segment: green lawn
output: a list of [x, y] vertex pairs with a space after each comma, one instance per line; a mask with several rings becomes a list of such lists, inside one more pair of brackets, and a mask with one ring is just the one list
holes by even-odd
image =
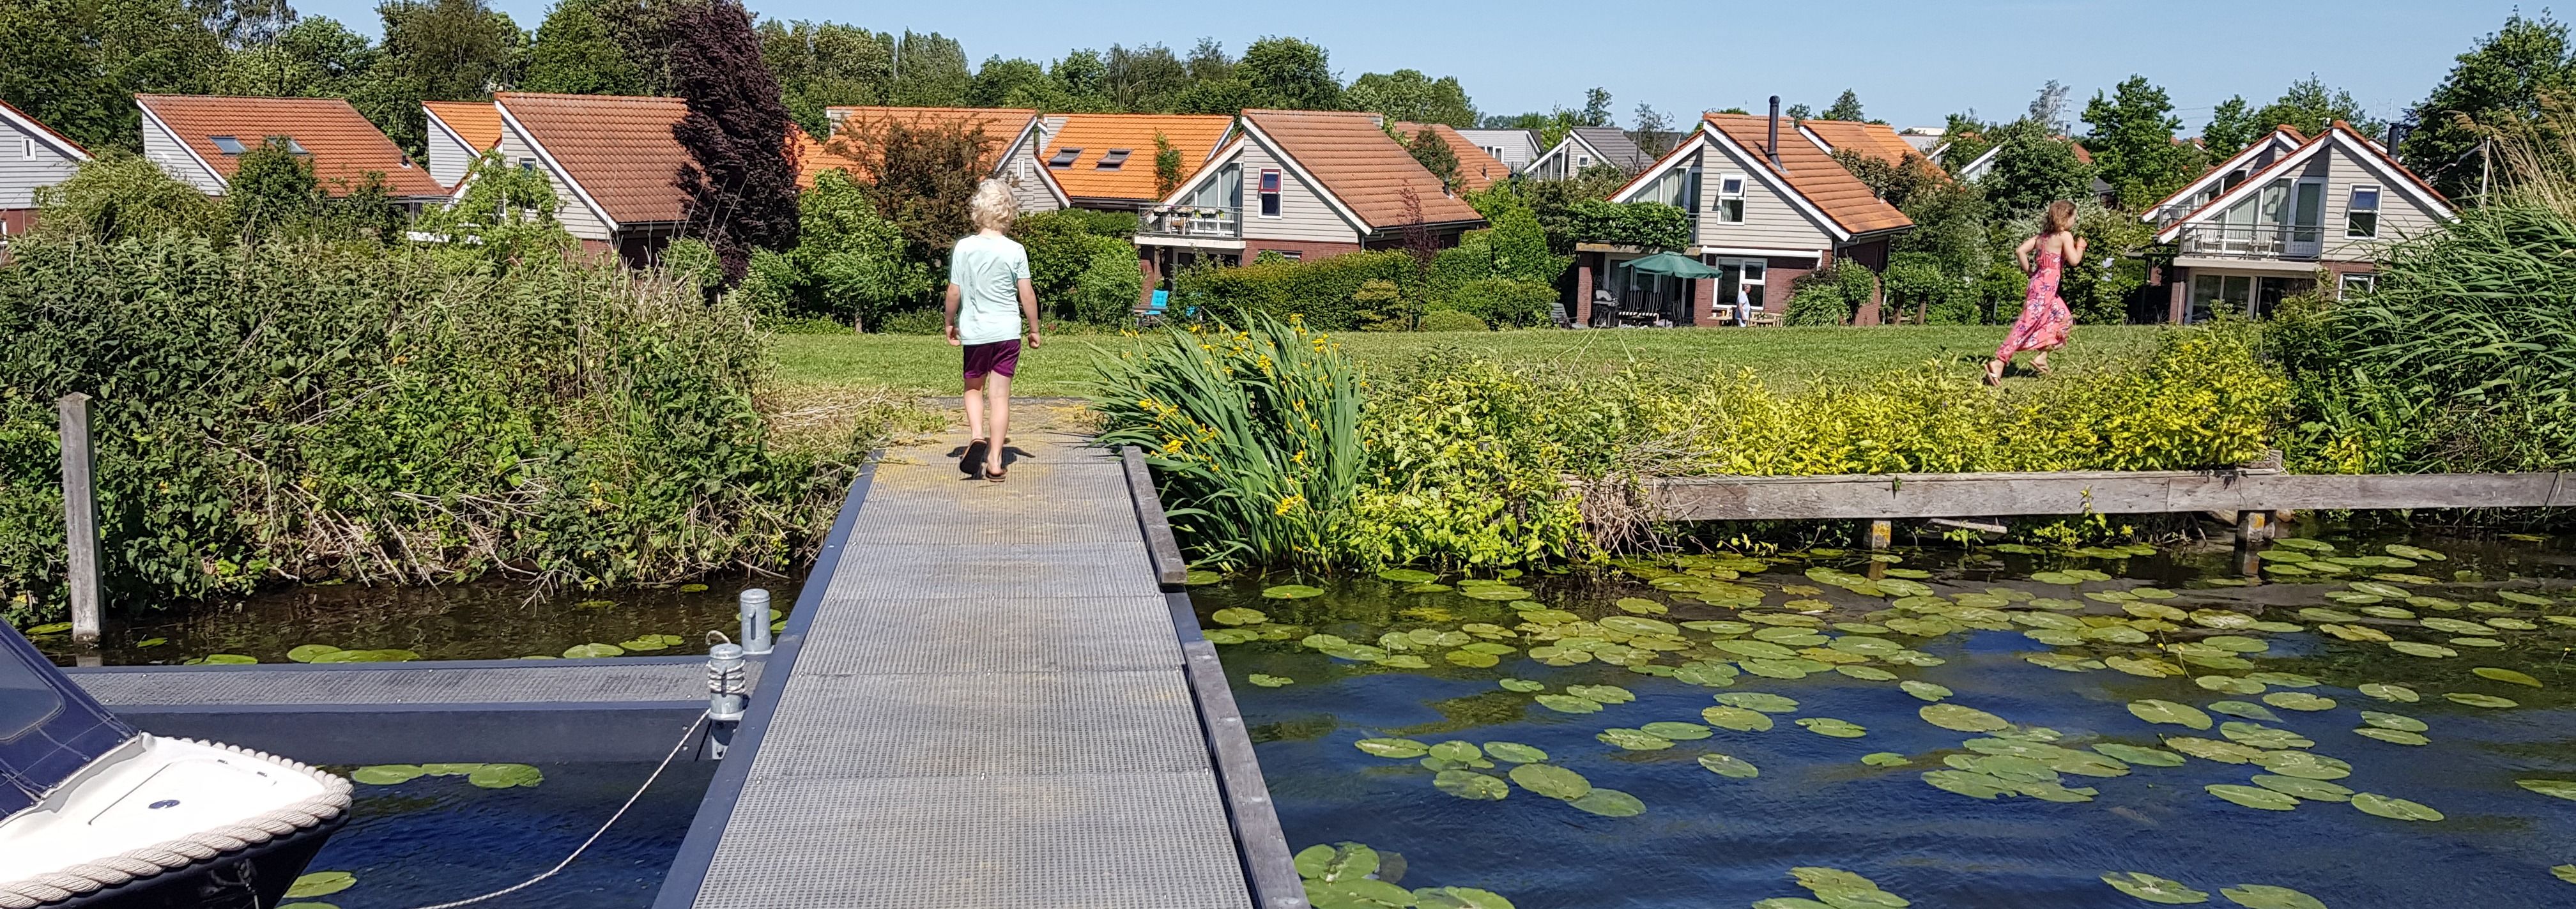
[[[1861, 328], [1559, 330], [1447, 333], [1343, 333], [1335, 336], [1364, 368], [1440, 356], [1477, 355], [1507, 361], [1610, 371], [1643, 364], [1694, 375], [1747, 366], [1777, 380], [1818, 374], [1843, 375], [1906, 368], [1936, 361], [1964, 372], [1975, 372], [2007, 331], [2002, 326], [1909, 326]], [[773, 342], [781, 381], [792, 385], [881, 386], [905, 392], [952, 395], [960, 393], [960, 353], [937, 336], [854, 335], [778, 335]], [[1014, 392], [1034, 396], [1077, 396], [1093, 374], [1094, 359], [1159, 337], [1130, 338], [1117, 335], [1073, 335], [1050, 338], [1042, 349], [1023, 352]], [[2054, 366], [2077, 369], [2147, 350], [2158, 326], [2087, 326], [2076, 328], [2071, 345], [2052, 361]]]

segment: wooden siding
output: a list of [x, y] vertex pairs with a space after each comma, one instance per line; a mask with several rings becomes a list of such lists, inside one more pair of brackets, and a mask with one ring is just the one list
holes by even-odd
[[189, 149], [147, 115], [140, 120], [144, 158], [154, 162], [173, 177], [189, 184], [210, 195], [222, 195], [225, 183], [196, 159]]
[[[2366, 261], [2375, 259], [2386, 246], [2404, 239], [2419, 236], [2438, 230], [2448, 220], [2444, 214], [2423, 205], [2397, 181], [2380, 176], [2339, 145], [2326, 148], [2306, 169], [2310, 174], [2328, 177], [2323, 222], [2325, 228], [2322, 258], [2330, 260]], [[2381, 188], [2377, 238], [2351, 238], [2344, 236], [2352, 186], [2369, 184]]]
[[1001, 165], [1000, 176], [1009, 184], [1020, 211], [1025, 212], [1053, 211], [1061, 207], [1038, 172], [1044, 168], [1044, 153], [1037, 145], [1037, 137], [1033, 135], [1029, 140], [1015, 147]]
[[506, 162], [515, 166], [524, 159], [535, 159], [539, 170], [545, 173], [551, 188], [558, 198], [557, 218], [570, 234], [579, 239], [604, 243], [612, 239], [612, 233], [607, 223], [586, 204], [565, 177], [546, 164], [516, 130], [505, 127], [501, 140], [496, 147]]
[[[25, 209], [34, 207], [34, 190], [54, 185], [66, 180], [77, 170], [79, 163], [42, 139], [5, 120], [0, 120], [0, 209]], [[26, 153], [31, 142], [34, 155], [31, 159]]]
[[[1701, 208], [1695, 245], [1703, 247], [1773, 249], [1828, 249], [1834, 242], [1829, 230], [1766, 182], [1757, 163], [1743, 160], [1722, 145], [1711, 141], [1704, 153]], [[1722, 222], [1718, 202], [1723, 176], [1732, 174], [1745, 177], [1744, 220], [1739, 223]]]
[[447, 130], [435, 124], [430, 124], [427, 133], [427, 170], [432, 179], [443, 187], [453, 187], [462, 181], [478, 155], [477, 151], [459, 141]]
[[[1363, 239], [1359, 230], [1334, 210], [1321, 194], [1299, 178], [1296, 172], [1284, 166], [1270, 150], [1257, 141], [1248, 143], [1239, 159], [1243, 165], [1242, 218], [1244, 239], [1306, 240], [1333, 243], [1358, 243]], [[1261, 170], [1276, 168], [1281, 172], [1281, 214], [1275, 218], [1260, 215], [1259, 187]]]

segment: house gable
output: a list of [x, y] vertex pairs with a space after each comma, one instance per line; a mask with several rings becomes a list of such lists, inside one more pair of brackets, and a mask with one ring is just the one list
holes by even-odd
[[[2328, 258], [2348, 257], [2364, 248], [2396, 238], [2393, 229], [2416, 225], [2429, 225], [2456, 219], [2456, 207], [2427, 184], [2382, 152], [2376, 145], [2340, 122], [2297, 150], [2250, 174], [2244, 181], [2162, 228], [2155, 237], [2159, 243], [2173, 242], [2186, 227], [2212, 220], [2241, 204], [2258, 201], [2263, 186], [2279, 179], [2318, 178], [2326, 181], [2322, 219]], [[2372, 238], [2345, 238], [2343, 218], [2350, 208], [2350, 188], [2363, 184], [2381, 189], [2381, 227]], [[2414, 209], [2412, 218], [2405, 209], [2392, 209], [2387, 203], [2391, 197], [2403, 200]], [[2392, 222], [2389, 215], [2393, 210], [2400, 216]]]
[[[1374, 231], [1371, 225], [1335, 196], [1301, 164], [1278, 147], [1252, 123], [1243, 122], [1243, 138], [1231, 154], [1208, 162], [1195, 177], [1213, 177], [1230, 159], [1242, 165], [1242, 191], [1237, 203], [1244, 239], [1312, 240], [1324, 242], [1357, 243]], [[1260, 202], [1262, 173], [1268, 170], [1280, 171], [1280, 215], [1262, 216]]]
[[[559, 201], [556, 217], [577, 239], [606, 241], [611, 239], [620, 226], [581, 185], [571, 177], [505, 105], [499, 108], [504, 124], [503, 135], [496, 148], [507, 162], [520, 163], [533, 159], [546, 175]], [[460, 198], [467, 187], [461, 181], [456, 191]]]
[[2147, 208], [2140, 220], [2152, 223], [2186, 214], [2204, 204], [2222, 190], [2225, 178], [2232, 174], [2241, 174], [2240, 181], [2285, 155], [2295, 152], [2308, 140], [2287, 126], [2280, 126], [2265, 135], [2263, 139], [2248, 146], [2205, 172], [2199, 177]]
[[0, 210], [33, 209], [36, 189], [56, 185], [70, 178], [89, 157], [84, 149], [0, 101]]
[[[1704, 124], [1674, 150], [1609, 197], [1614, 202], [1632, 201], [1668, 174], [1697, 165], [1701, 171], [1694, 235], [1699, 248], [1758, 249], [1784, 252], [1826, 249], [1851, 236], [1766, 166], [1722, 132]], [[1742, 221], [1726, 221], [1727, 201], [1742, 201]], [[1740, 194], [1728, 197], [1724, 187], [1730, 177], [1739, 180]]]
[[229, 182], [147, 105], [138, 105], [141, 115], [142, 144], [144, 157], [158, 165], [167, 173], [209, 195], [222, 195], [226, 190]]

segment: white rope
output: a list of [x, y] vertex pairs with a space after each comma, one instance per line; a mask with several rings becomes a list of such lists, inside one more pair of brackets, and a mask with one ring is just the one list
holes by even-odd
[[0, 882], [0, 909], [30, 909], [169, 872], [317, 826], [347, 811], [351, 803], [353, 786], [348, 780], [291, 759], [221, 743], [185, 740], [193, 744], [239, 753], [308, 774], [324, 787], [324, 792], [277, 809], [207, 830], [104, 858], [74, 864], [62, 869], [15, 882]]
[[421, 907], [416, 909], [454, 909], [513, 893], [543, 881], [562, 871], [577, 859], [615, 824], [645, 793], [659, 776], [694, 738], [695, 734], [708, 717], [702, 712], [644, 783], [612, 816], [585, 841], [551, 869], [511, 887], [462, 900]]

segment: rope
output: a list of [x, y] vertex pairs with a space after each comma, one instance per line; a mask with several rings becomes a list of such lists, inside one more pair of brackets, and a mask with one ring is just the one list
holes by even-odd
[[79, 863], [19, 881], [0, 883], [0, 909], [31, 909], [176, 870], [317, 826], [346, 812], [351, 804], [353, 786], [348, 780], [297, 761], [232, 745], [185, 739], [189, 743], [233, 752], [308, 774], [324, 787], [324, 792], [292, 804], [207, 830], [107, 857]]
[[420, 907], [416, 909], [454, 909], [513, 893], [541, 882], [562, 871], [577, 859], [615, 824], [642, 796], [693, 739], [698, 729], [705, 723], [707, 716], [703, 712], [691, 725], [655, 770], [618, 810], [585, 841], [551, 869], [520, 883], [504, 889], [461, 900]]

